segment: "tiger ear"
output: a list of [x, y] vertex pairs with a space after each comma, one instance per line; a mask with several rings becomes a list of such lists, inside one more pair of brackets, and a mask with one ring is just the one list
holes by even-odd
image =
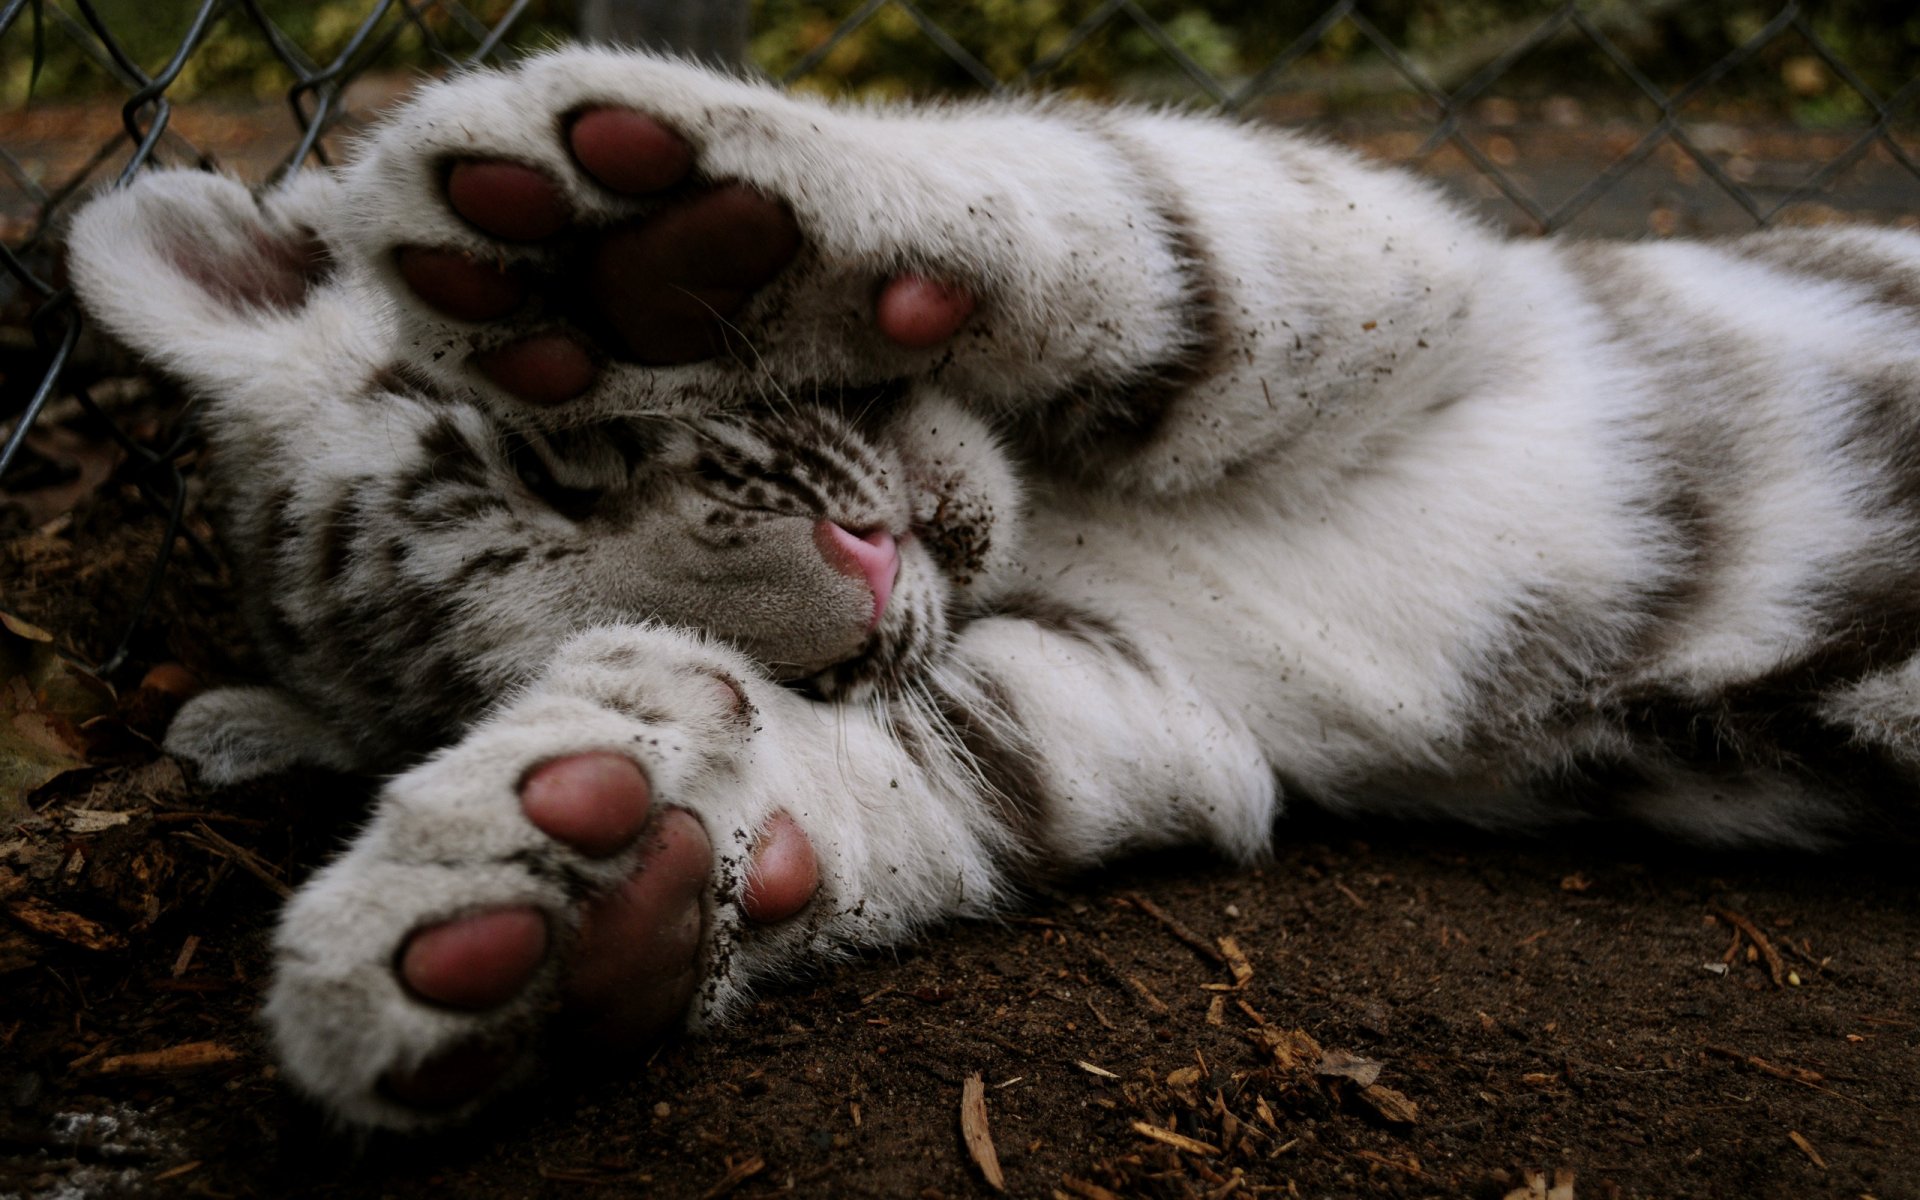
[[308, 172], [257, 198], [234, 179], [202, 171], [154, 170], [89, 202], [74, 218], [67, 237], [69, 274], [84, 309], [109, 333], [179, 378], [218, 390], [248, 376], [255, 368], [248, 351], [261, 340], [245, 336], [272, 330], [305, 308], [311, 293], [331, 274], [332, 262], [317, 231], [339, 187], [325, 172]]

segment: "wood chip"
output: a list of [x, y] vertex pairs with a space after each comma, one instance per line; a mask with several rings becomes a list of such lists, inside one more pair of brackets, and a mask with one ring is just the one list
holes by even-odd
[[77, 808], [64, 811], [62, 818], [68, 832], [77, 835], [89, 835], [127, 824], [132, 820], [133, 814], [129, 812]]
[[1148, 898], [1137, 893], [1128, 893], [1126, 899], [1131, 905], [1161, 924], [1167, 931], [1210, 963], [1217, 966], [1227, 966], [1227, 961], [1211, 943]]
[[1005, 1181], [989, 1131], [982, 1076], [974, 1072], [964, 1079], [959, 1115], [963, 1142], [970, 1156], [987, 1184], [997, 1191], [1005, 1191]]
[[1228, 935], [1218, 938], [1218, 944], [1222, 955], [1232, 975], [1236, 987], [1243, 987], [1252, 979], [1254, 972], [1249, 960], [1233, 936]]
[[1082, 1070], [1097, 1077], [1108, 1079], [1119, 1079], [1118, 1075], [1110, 1071], [1084, 1060], [1075, 1060], [1075, 1065]]
[[1410, 1155], [1404, 1160], [1396, 1159], [1376, 1151], [1365, 1149], [1357, 1149], [1353, 1154], [1359, 1159], [1397, 1170], [1413, 1176], [1423, 1175], [1423, 1170], [1417, 1158]]
[[1168, 1005], [1158, 997], [1144, 981], [1134, 975], [1122, 975], [1123, 980], [1149, 1009], [1157, 1015], [1168, 1015], [1171, 1011]]
[[1809, 1159], [1815, 1166], [1823, 1170], [1827, 1169], [1827, 1165], [1808, 1139], [1797, 1131], [1789, 1131], [1788, 1137]]
[[754, 1155], [739, 1163], [732, 1165], [720, 1179], [700, 1196], [700, 1200], [715, 1200], [732, 1192], [742, 1183], [764, 1170], [766, 1164], [762, 1157]]
[[1785, 964], [1780, 954], [1763, 932], [1747, 917], [1721, 906], [1714, 905], [1709, 908], [1715, 915], [1733, 925], [1747, 938], [1765, 959], [1771, 980], [1776, 987], [1785, 987]]
[[1062, 1186], [1068, 1194], [1090, 1200], [1123, 1200], [1119, 1195], [1093, 1182], [1066, 1175], [1062, 1176]]
[[148, 1182], [156, 1182], [168, 1180], [185, 1175], [197, 1169], [203, 1164], [203, 1160], [192, 1160], [169, 1168], [149, 1177]]
[[1324, 1057], [1321, 1045], [1303, 1030], [1289, 1030], [1264, 1027], [1249, 1033], [1251, 1038], [1270, 1052], [1276, 1065], [1284, 1069], [1308, 1072], [1314, 1069]]
[[83, 916], [57, 908], [36, 897], [23, 895], [5, 902], [6, 912], [32, 932], [93, 951], [117, 951], [126, 948], [126, 939], [97, 922]]
[[1366, 1106], [1383, 1119], [1394, 1124], [1417, 1124], [1419, 1112], [1417, 1104], [1398, 1091], [1378, 1084], [1372, 1084], [1360, 1089], [1356, 1095]]
[[239, 1050], [215, 1041], [199, 1041], [181, 1044], [157, 1050], [110, 1056], [90, 1065], [86, 1072], [95, 1076], [161, 1074], [197, 1070], [238, 1061], [243, 1057]]
[[1140, 1120], [1133, 1120], [1130, 1124], [1135, 1132], [1184, 1152], [1203, 1156], [1218, 1157], [1222, 1151], [1208, 1143], [1170, 1131]]
[[1206, 1024], [1213, 1026], [1224, 1026], [1225, 995], [1216, 994], [1211, 997], [1205, 1017]]
[[1574, 1200], [1574, 1171], [1564, 1168], [1558, 1168], [1553, 1172], [1551, 1187], [1545, 1172], [1532, 1169], [1523, 1170], [1523, 1186], [1507, 1192], [1502, 1200]]
[[184, 940], [171, 969], [170, 976], [175, 979], [182, 977], [190, 967], [200, 942], [199, 935], [188, 935]]

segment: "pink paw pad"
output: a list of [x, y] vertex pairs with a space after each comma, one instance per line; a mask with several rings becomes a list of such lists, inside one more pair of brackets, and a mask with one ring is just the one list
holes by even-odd
[[406, 943], [400, 955], [399, 975], [408, 988], [422, 999], [447, 1008], [472, 1011], [491, 1009], [512, 999], [524, 987], [547, 955], [549, 937], [543, 917], [533, 908], [508, 908], [459, 918], [418, 931]]
[[608, 189], [626, 195], [643, 195], [663, 190], [684, 180], [693, 166], [693, 149], [674, 132], [647, 115], [627, 109], [604, 108], [588, 110], [574, 119], [568, 130], [568, 142], [575, 159], [588, 174]]

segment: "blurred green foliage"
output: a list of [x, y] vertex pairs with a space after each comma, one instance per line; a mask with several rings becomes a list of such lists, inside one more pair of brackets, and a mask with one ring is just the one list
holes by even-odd
[[[59, 98], [126, 91], [114, 74], [83, 44], [95, 41], [76, 6], [59, 0], [37, 0], [45, 8], [46, 51], [37, 81], [33, 77], [31, 20], [22, 17], [0, 39], [0, 103], [19, 106], [30, 98]], [[283, 95], [295, 81], [256, 22], [239, 2], [227, 4], [168, 92], [178, 100], [213, 93], [265, 98]], [[372, 61], [392, 67], [444, 65], [442, 51], [459, 62], [478, 46], [481, 37], [441, 4], [421, 4], [411, 19], [399, 2], [377, 19], [369, 48], [380, 47]], [[189, 31], [200, 4], [195, 0], [91, 0], [91, 6], [126, 54], [151, 77], [166, 66]], [[378, 0], [257, 0], [259, 10], [316, 64], [326, 64], [341, 52], [379, 6]], [[572, 6], [562, 0], [535, 0], [514, 26], [508, 43], [524, 45], [563, 35], [572, 25]], [[464, 7], [484, 30], [512, 8], [512, 0], [466, 0]]]
[[[1076, 28], [1103, 5], [1099, 0], [924, 0], [917, 6], [1003, 84], [1031, 83], [1093, 94], [1197, 95], [1153, 37], [1123, 13], [1074, 48]], [[1656, 85], [1671, 93], [1761, 31], [1784, 5], [1758, 0], [1587, 0], [1580, 7]], [[1451, 89], [1546, 20], [1561, 5], [1550, 0], [1365, 0], [1357, 10], [1377, 31]], [[1171, 42], [1232, 91], [1307, 34], [1331, 7], [1330, 0], [1138, 0], [1137, 7], [1160, 24]], [[830, 93], [885, 96], [978, 88], [971, 74], [936, 45], [906, 10], [891, 4], [838, 41], [795, 83]], [[1789, 30], [1713, 89], [1716, 99], [1815, 124], [1857, 120], [1867, 107], [1800, 35]], [[1835, 0], [1808, 8], [1814, 32], [1883, 99], [1920, 74], [1920, 7], [1907, 0]], [[1506, 95], [1565, 93], [1641, 98], [1633, 84], [1584, 39], [1572, 37], [1543, 46], [1516, 63], [1498, 89]], [[819, 4], [800, 0], [755, 0], [753, 58], [777, 78], [812, 60], [858, 3]], [[1333, 24], [1291, 70], [1292, 84], [1338, 91], [1355, 68], [1384, 65], [1376, 48], [1355, 23], [1345, 20]]]
[[[1082, 39], [1078, 29], [1102, 0], [918, 0], [917, 9], [946, 32], [996, 81], [1106, 95], [1202, 96], [1174, 65], [1154, 35], [1123, 13]], [[777, 78], [807, 64], [795, 86], [839, 94], [885, 96], [978, 90], [979, 82], [926, 32], [908, 9], [892, 2], [837, 40], [833, 37], [861, 0], [753, 0], [753, 61]], [[1760, 31], [1782, 8], [1768, 0], [1585, 0], [1582, 7], [1650, 79], [1671, 92]], [[1230, 91], [1256, 74], [1316, 24], [1331, 0], [1137, 0], [1164, 38]], [[1553, 0], [1363, 0], [1358, 10], [1383, 36], [1452, 88], [1559, 8]], [[1713, 99], [1816, 125], [1858, 121], [1867, 105], [1802, 37], [1789, 31], [1715, 87]], [[1920, 73], [1920, 7], [1907, 0], [1831, 0], [1808, 8], [1813, 29], [1866, 84], [1885, 97]], [[79, 22], [71, 0], [38, 0], [47, 10], [46, 53], [39, 79], [33, 81], [32, 21], [22, 18], [0, 38], [0, 104], [69, 96], [121, 90], [71, 35]], [[176, 98], [219, 92], [265, 97], [283, 94], [294, 80], [239, 3], [231, 3], [171, 89]], [[1637, 100], [1635, 88], [1585, 40], [1552, 42], [1527, 55], [1498, 86], [1504, 96], [1559, 93]], [[378, 23], [377, 38], [391, 37], [376, 60], [387, 67], [431, 68], [470, 54], [479, 38], [442, 4], [416, 2], [420, 15], [410, 21], [396, 3]], [[198, 6], [193, 0], [92, 0], [103, 21], [150, 74], [170, 59]], [[1356, 23], [1337, 21], [1278, 83], [1341, 97], [1349, 77], [1378, 82], [1382, 58]], [[351, 40], [378, 0], [259, 0], [260, 6], [314, 61], [326, 62]], [[528, 45], [564, 35], [574, 21], [569, 0], [535, 0], [515, 25], [508, 44]], [[466, 0], [465, 10], [489, 27], [510, 9], [512, 0]]]

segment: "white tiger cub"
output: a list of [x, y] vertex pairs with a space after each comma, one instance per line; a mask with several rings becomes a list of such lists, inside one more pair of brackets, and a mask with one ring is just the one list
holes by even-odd
[[[476, 1009], [427, 1004], [397, 978], [408, 934], [463, 913], [530, 907], [564, 945], [580, 898], [626, 878], [637, 850], [593, 856], [529, 823], [515, 790], [539, 764], [598, 750], [630, 757], [660, 802], [695, 814], [715, 847], [693, 1028], [727, 1017], [757, 980], [844, 948], [892, 943], [937, 919], [996, 910], [1036, 871], [1083, 868], [1130, 849], [1202, 841], [1243, 859], [1261, 854], [1283, 800], [1526, 828], [1618, 815], [1707, 842], [1818, 845], [1912, 813], [1920, 708], [1920, 238], [1870, 230], [1780, 233], [1710, 244], [1588, 245], [1498, 238], [1411, 177], [1266, 127], [1189, 115], [1040, 101], [913, 109], [832, 107], [658, 57], [574, 49], [428, 87], [336, 176], [314, 172], [261, 199], [214, 175], [158, 172], [91, 204], [71, 231], [72, 278], [95, 318], [201, 393], [220, 518], [275, 685], [213, 691], [182, 711], [169, 744], [218, 783], [310, 761], [393, 775], [367, 828], [287, 906], [266, 1016], [289, 1079], [347, 1121], [406, 1129], [464, 1115], [525, 1068], [557, 984], [556, 950], [517, 993]], [[800, 917], [758, 926], [740, 915], [746, 848], [781, 808], [811, 840], [822, 886]], [[384, 1079], [480, 1041], [519, 1064], [434, 1112], [396, 1098]], [[903, 321], [886, 306], [932, 279], [965, 299]]]

